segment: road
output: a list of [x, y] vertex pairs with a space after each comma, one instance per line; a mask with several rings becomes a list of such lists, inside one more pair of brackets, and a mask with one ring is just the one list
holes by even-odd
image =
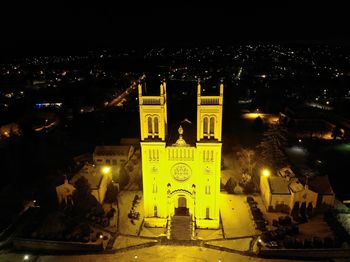
[[106, 106], [109, 107], [117, 106], [123, 103], [124, 101], [130, 93], [137, 89], [137, 83], [145, 79], [145, 75], [142, 75], [137, 81], [133, 81], [130, 87], [129, 87], [121, 94], [117, 97], [115, 98], [110, 102], [106, 103]]

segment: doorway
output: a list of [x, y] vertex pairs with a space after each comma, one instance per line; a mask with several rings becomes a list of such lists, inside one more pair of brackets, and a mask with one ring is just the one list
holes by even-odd
[[189, 208], [187, 206], [187, 199], [183, 196], [179, 196], [178, 199], [178, 206], [179, 207], [175, 208], [175, 215], [182, 216], [188, 216], [189, 214]]

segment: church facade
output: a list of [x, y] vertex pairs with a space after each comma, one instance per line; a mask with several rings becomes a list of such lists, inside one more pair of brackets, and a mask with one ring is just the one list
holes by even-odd
[[222, 139], [221, 140], [222, 127], [223, 83], [220, 83], [219, 94], [215, 96], [203, 96], [199, 81], [197, 87], [197, 122], [194, 134], [195, 139], [194, 143], [188, 143], [186, 139], [187, 131], [185, 127], [187, 120], [177, 126], [176, 140], [169, 142], [167, 108], [167, 86], [164, 81], [160, 86], [160, 96], [144, 96], [142, 92], [142, 84], [138, 85], [138, 92], [140, 119], [142, 165], [144, 208], [144, 220], [145, 226], [154, 227], [164, 227], [173, 216], [180, 215], [188, 215], [197, 228], [218, 228], [220, 223], [219, 207]]

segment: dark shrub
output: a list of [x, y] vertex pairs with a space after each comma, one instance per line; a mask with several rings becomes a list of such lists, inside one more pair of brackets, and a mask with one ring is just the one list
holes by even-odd
[[307, 207], [307, 208], [306, 212], [308, 217], [311, 217], [313, 214], [313, 206], [311, 202], [310, 202]]
[[251, 196], [247, 196], [247, 198], [246, 199], [248, 203], [253, 202], [255, 202], [253, 197]]
[[112, 209], [109, 210], [106, 215], [107, 217], [108, 218], [112, 218], [114, 215], [116, 211], [113, 207]]
[[333, 248], [335, 247], [334, 238], [329, 237], [325, 237], [327, 238], [324, 238], [324, 247], [327, 248]]
[[114, 182], [110, 182], [107, 187], [106, 195], [105, 196], [105, 200], [103, 200], [107, 203], [115, 203], [117, 200], [117, 196], [118, 192], [117, 187], [112, 183]]
[[278, 221], [275, 219], [273, 219], [272, 224], [274, 227], [278, 227], [279, 225]]
[[91, 239], [92, 242], [96, 242], [98, 238], [96, 236], [92, 236]]
[[295, 238], [288, 236], [283, 240], [283, 246], [284, 244], [285, 248], [294, 248], [295, 246]]
[[288, 216], [280, 216], [278, 219], [279, 224], [284, 226], [289, 225], [291, 225], [291, 221], [292, 222], [290, 217]]
[[312, 248], [313, 247], [312, 244], [312, 240], [310, 239], [304, 239], [304, 243], [303, 244], [304, 248]]
[[82, 238], [82, 242], [86, 243], [90, 241], [90, 237], [89, 236], [85, 236]]
[[299, 232], [299, 226], [294, 224], [292, 226], [292, 234], [298, 234]]
[[261, 238], [263, 242], [269, 242], [273, 240], [270, 232], [264, 232], [263, 234], [262, 232]]
[[295, 239], [295, 240], [294, 244], [295, 248], [303, 248], [303, 242], [299, 239]]
[[101, 223], [103, 227], [107, 227], [109, 224], [109, 219], [107, 218], [103, 218], [102, 221], [102, 223]]
[[323, 248], [323, 243], [322, 239], [321, 239], [318, 237], [313, 237], [313, 246], [316, 248]]

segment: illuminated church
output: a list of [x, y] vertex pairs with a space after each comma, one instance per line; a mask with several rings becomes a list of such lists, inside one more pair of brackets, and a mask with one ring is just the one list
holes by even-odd
[[[197, 121], [193, 123], [191, 119], [185, 119], [175, 124], [174, 132], [168, 131], [167, 92], [167, 86], [164, 81], [160, 86], [160, 94], [155, 96], [143, 95], [143, 87], [140, 83], [138, 88], [140, 119], [142, 166], [145, 226], [154, 227], [164, 227], [175, 216], [188, 216], [196, 228], [219, 228], [219, 204], [221, 161], [221, 147], [223, 92], [224, 87], [222, 82], [216, 95], [203, 96], [200, 81], [197, 87]], [[185, 106], [177, 103], [176, 108]]]

